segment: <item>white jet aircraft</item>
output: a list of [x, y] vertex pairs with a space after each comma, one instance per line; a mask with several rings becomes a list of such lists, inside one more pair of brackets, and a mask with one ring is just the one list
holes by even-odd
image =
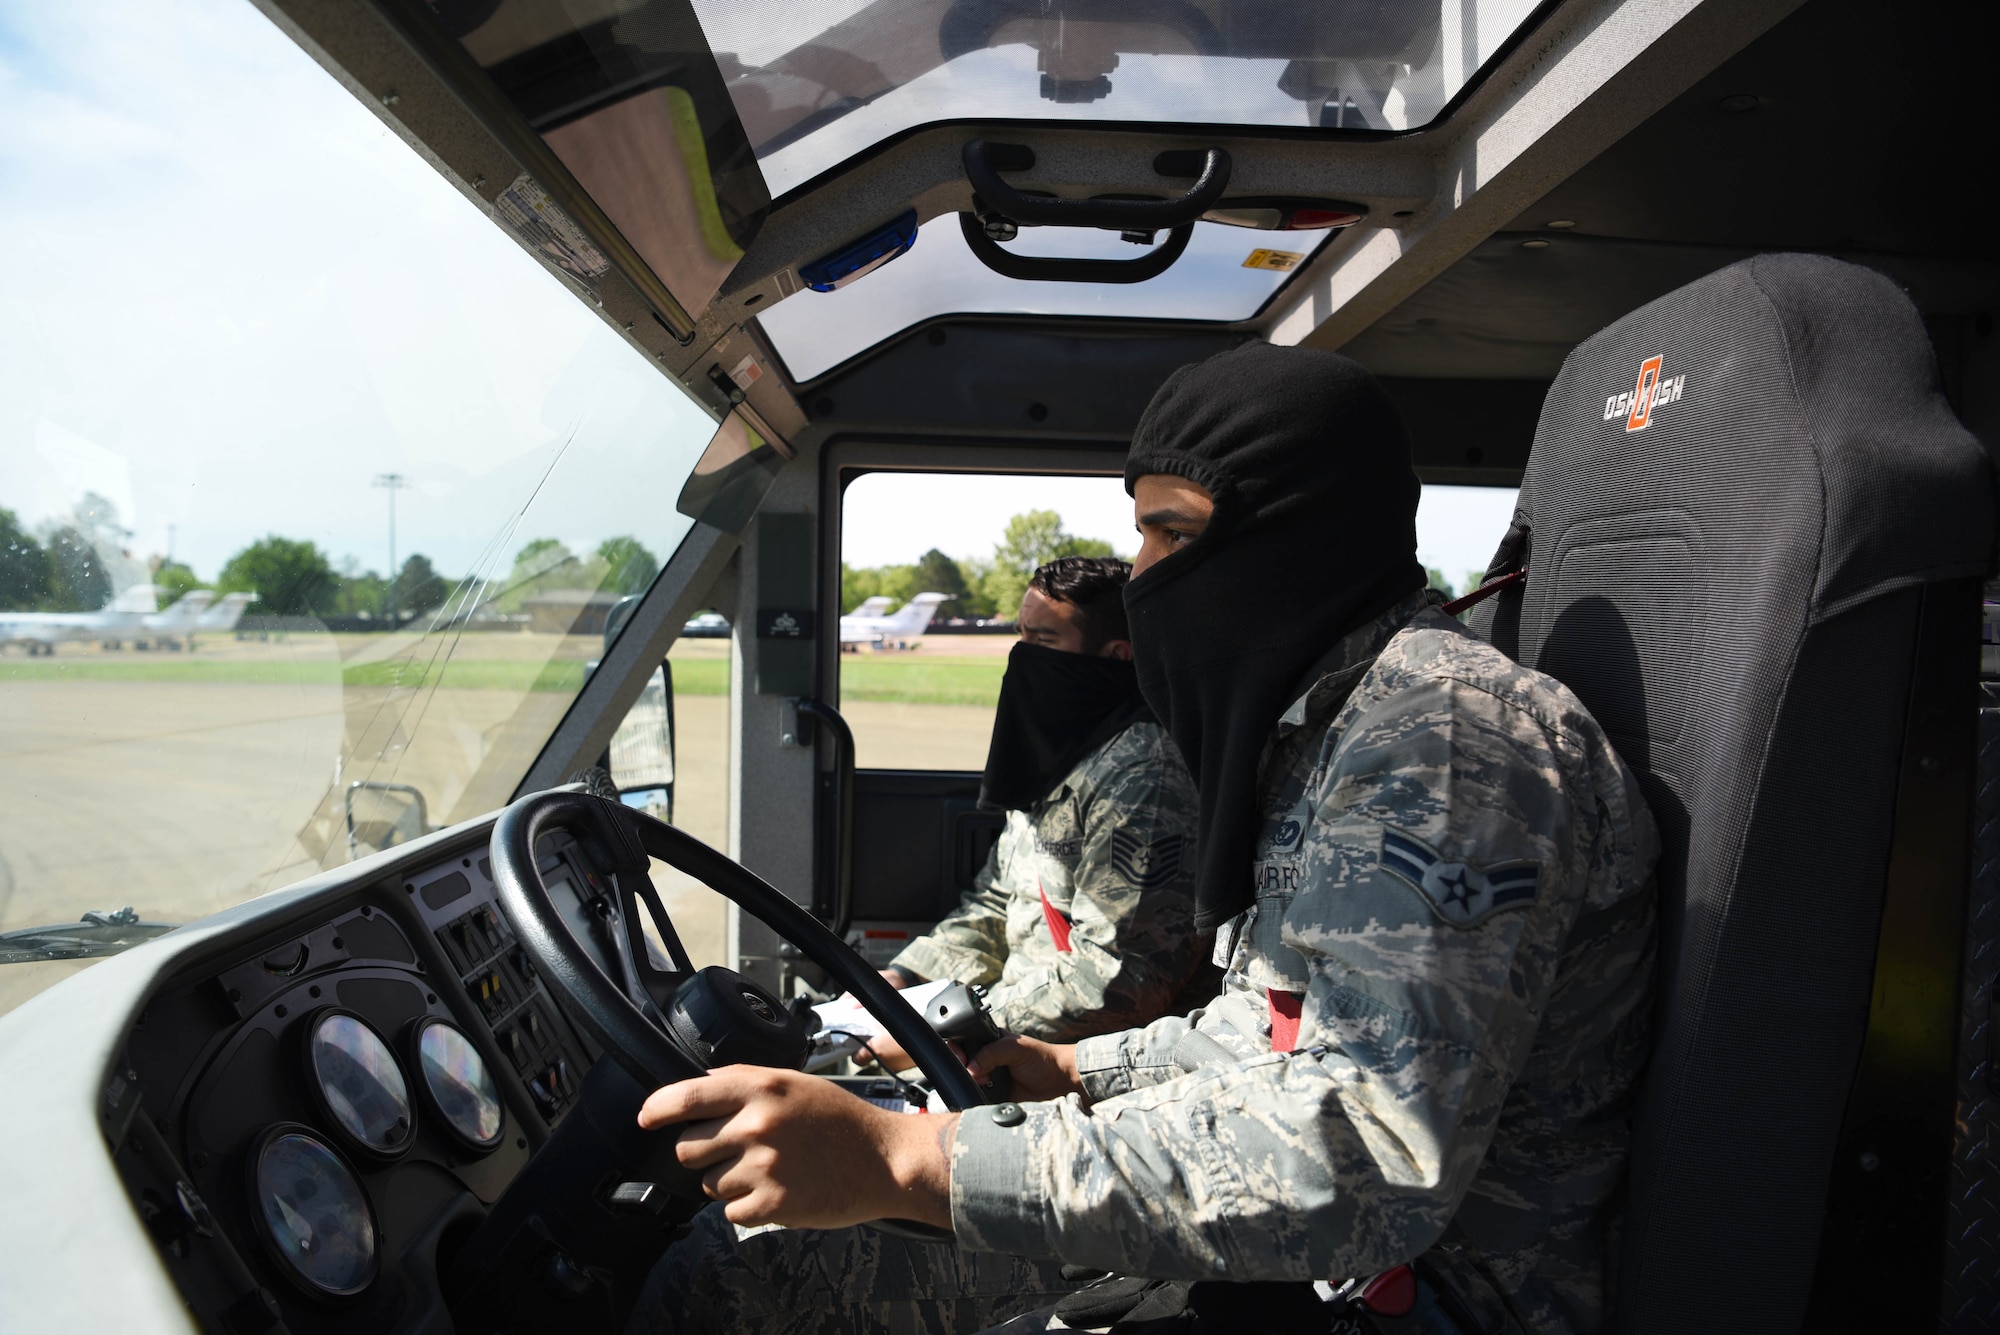
[[200, 618], [215, 596], [207, 590], [192, 591], [164, 610], [157, 610], [158, 585], [134, 585], [115, 596], [104, 608], [93, 612], [0, 612], [0, 645], [18, 641], [27, 645], [30, 655], [53, 653], [56, 643], [97, 640], [107, 647], [117, 647], [130, 637], [141, 636], [156, 639], [197, 630]]
[[864, 616], [865, 603], [854, 612], [840, 617], [839, 635], [842, 646], [868, 644], [878, 648], [901, 643], [921, 636], [933, 618], [937, 607], [952, 595], [926, 591], [917, 595], [893, 614]]
[[224, 633], [234, 630], [244, 614], [245, 609], [256, 596], [254, 592], [233, 592], [224, 595], [221, 600], [201, 611], [195, 620], [193, 629], [197, 631]]

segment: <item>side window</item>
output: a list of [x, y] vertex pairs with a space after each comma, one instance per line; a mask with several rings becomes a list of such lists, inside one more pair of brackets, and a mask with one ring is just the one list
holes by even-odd
[[1119, 478], [962, 473], [874, 472], [847, 485], [842, 510], [839, 707], [856, 735], [857, 766], [867, 769], [977, 771], [984, 767], [995, 706], [1022, 594], [1036, 566], [1059, 555], [1132, 555], [1137, 546], [1130, 501]]
[[1508, 526], [1519, 493], [1514, 488], [1432, 485], [1423, 486], [1417, 518], [1418, 557], [1427, 569], [1431, 584], [1452, 597], [1462, 596], [1478, 586], [1488, 562]]
[[[857, 477], [845, 490], [842, 515], [840, 703], [856, 737], [857, 766], [869, 769], [975, 771], [983, 768], [998, 693], [1022, 592], [1037, 564], [1063, 554], [1131, 556], [1136, 549], [1129, 498], [1120, 479], [957, 473], [874, 472]], [[1434, 585], [1456, 597], [1475, 587], [1512, 514], [1517, 492], [1508, 488], [1426, 485], [1418, 513], [1418, 553]]]

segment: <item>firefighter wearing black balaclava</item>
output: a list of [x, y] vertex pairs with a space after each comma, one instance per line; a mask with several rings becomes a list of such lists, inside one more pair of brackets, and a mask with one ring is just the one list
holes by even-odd
[[[1648, 1048], [1658, 839], [1631, 773], [1569, 690], [1504, 656], [1429, 603], [1413, 547], [1417, 491], [1404, 430], [1381, 388], [1359, 365], [1333, 354], [1252, 344], [1174, 373], [1141, 417], [1126, 466], [1144, 544], [1126, 595], [1141, 688], [1195, 773], [1201, 801], [1196, 926], [1215, 929], [1223, 992], [1198, 1012], [1068, 1046], [1010, 1037], [975, 1054], [974, 1073], [1008, 1065], [1020, 1105], [902, 1118], [790, 1073], [737, 1069], [657, 1091], [641, 1122], [686, 1124], [677, 1150], [736, 1224], [838, 1225], [901, 1217], [952, 1229], [956, 1247], [915, 1244], [865, 1277], [808, 1279], [776, 1267], [751, 1277], [783, 1294], [754, 1325], [767, 1330], [890, 1330], [900, 1318], [882, 1290], [914, 1282], [961, 1323], [1004, 1311], [968, 1304], [1002, 1256], [1030, 1283], [1048, 1260], [1173, 1283], [1113, 1279], [1066, 1299], [1069, 1327], [1164, 1321], [1150, 1330], [1325, 1330], [1422, 1308], [1427, 1329], [1587, 1332], [1604, 1329], [1632, 1095]], [[731, 1321], [717, 1287], [682, 1283], [685, 1318]]]
[[[897, 987], [943, 978], [982, 986], [993, 1022], [1012, 1033], [1061, 1042], [1126, 1028], [1202, 1001], [1213, 992], [1208, 937], [1193, 928], [1196, 789], [1172, 742], [1146, 706], [1132, 663], [1123, 594], [1131, 567], [1117, 558], [1062, 557], [1036, 569], [1025, 592], [1002, 686], [981, 791], [982, 805], [1006, 811], [1003, 831], [959, 907], [896, 956], [884, 974]], [[896, 1070], [908, 1062], [893, 1039], [874, 1039], [874, 1051]]]

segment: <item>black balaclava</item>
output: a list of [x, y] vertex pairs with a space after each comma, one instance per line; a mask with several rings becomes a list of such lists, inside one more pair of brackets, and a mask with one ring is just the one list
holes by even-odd
[[1128, 493], [1145, 474], [1172, 474], [1202, 485], [1214, 499], [1214, 515], [1201, 536], [1135, 577], [1124, 591], [1139, 682], [1150, 707], [1172, 735], [1198, 783], [1200, 804], [1196, 926], [1211, 931], [1249, 906], [1253, 898], [1251, 867], [1260, 814], [1255, 796], [1259, 758], [1281, 715], [1308, 683], [1301, 679], [1341, 638], [1425, 586], [1427, 575], [1415, 556], [1415, 514], [1419, 493], [1405, 427], [1378, 382], [1360, 364], [1334, 353], [1257, 342], [1175, 371], [1155, 395], [1135, 430], [1125, 470]]
[[981, 792], [981, 804], [1026, 810], [1047, 796], [1085, 756], [1133, 723], [1150, 717], [1131, 662], [1021, 642], [1012, 647], [1002, 684]]

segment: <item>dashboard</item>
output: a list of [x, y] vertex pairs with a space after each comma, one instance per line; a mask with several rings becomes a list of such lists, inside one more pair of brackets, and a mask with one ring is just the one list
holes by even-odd
[[[497, 905], [481, 822], [415, 862], [316, 901], [316, 912], [220, 951], [158, 985], [130, 1024], [102, 1091], [102, 1129], [125, 1187], [190, 1312], [202, 1327], [242, 1335], [339, 1329], [451, 1330], [441, 1278], [452, 1255], [569, 1112], [599, 1052], [540, 981]], [[544, 874], [586, 943], [594, 926], [590, 906], [605, 884], [574, 843], [558, 833], [539, 852]]]

